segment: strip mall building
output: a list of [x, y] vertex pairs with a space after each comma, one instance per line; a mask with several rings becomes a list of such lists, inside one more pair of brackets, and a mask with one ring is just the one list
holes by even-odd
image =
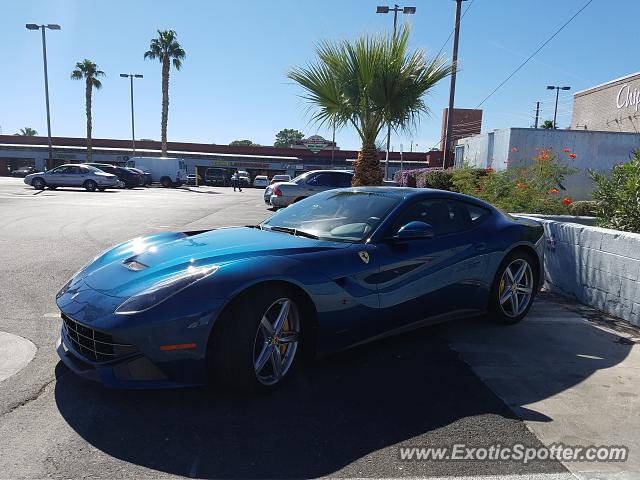
[[[576, 170], [566, 181], [567, 194], [576, 199], [588, 199], [594, 188], [588, 174], [589, 169], [608, 171], [616, 164], [627, 160], [640, 146], [640, 72], [574, 93], [572, 119], [569, 128], [553, 130], [526, 128], [513, 128], [499, 129], [459, 140], [456, 146], [455, 165], [466, 163], [484, 168], [491, 167], [497, 170], [531, 165], [537, 148], [551, 148]], [[562, 152], [567, 148], [576, 156], [573, 160]]]
[[[210, 167], [223, 167], [248, 171], [253, 176], [286, 173], [293, 176], [309, 170], [333, 168], [342, 169], [351, 169], [358, 154], [357, 151], [336, 149], [332, 150], [330, 141], [326, 141], [325, 145], [319, 143], [319, 138], [315, 137], [311, 148], [297, 145], [293, 148], [234, 146], [175, 142], [168, 142], [168, 156], [185, 159], [189, 173]], [[0, 175], [8, 175], [11, 171], [23, 166], [33, 166], [39, 170], [44, 169], [45, 161], [48, 157], [47, 138], [0, 135]], [[93, 139], [93, 161], [124, 165], [132, 154], [131, 140]], [[52, 137], [54, 166], [65, 163], [81, 163], [86, 161], [86, 140], [81, 138]], [[442, 154], [438, 151], [430, 152], [404, 152], [402, 159], [402, 168], [407, 169], [442, 165]], [[160, 156], [160, 142], [150, 141], [136, 141], [136, 156]], [[392, 174], [401, 168], [400, 152], [390, 152], [390, 170]], [[383, 152], [380, 160], [384, 159]]]

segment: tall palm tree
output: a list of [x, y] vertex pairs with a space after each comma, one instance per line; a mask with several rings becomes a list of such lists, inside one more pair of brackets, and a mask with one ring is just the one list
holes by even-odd
[[34, 129], [30, 127], [24, 127], [26, 128], [21, 128], [19, 132], [14, 135], [18, 136], [37, 136], [38, 132]]
[[416, 126], [421, 114], [430, 112], [423, 98], [438, 82], [450, 74], [451, 66], [441, 57], [430, 58], [421, 50], [409, 51], [408, 45], [409, 31], [404, 27], [396, 37], [389, 35], [363, 36], [354, 41], [322, 42], [316, 48], [318, 60], [306, 67], [296, 68], [288, 73], [288, 77], [302, 86], [307, 91], [303, 97], [317, 110], [313, 117], [317, 123], [341, 127], [350, 124], [356, 129], [363, 143], [354, 167], [355, 173], [352, 185], [380, 185], [383, 177], [375, 141], [382, 128], [388, 123], [396, 130], [412, 129]]
[[169, 96], [168, 92], [169, 86], [169, 76], [171, 62], [176, 70], [180, 70], [182, 63], [186, 56], [185, 52], [178, 42], [175, 30], [166, 30], [162, 31], [158, 30], [158, 37], [151, 40], [149, 50], [144, 53], [144, 59], [158, 59], [162, 65], [162, 103], [161, 126], [161, 144], [162, 156], [167, 156], [167, 130], [168, 116]]
[[75, 68], [71, 74], [71, 79], [78, 80], [85, 79], [85, 105], [87, 121], [87, 162], [92, 162], [92, 93], [94, 87], [98, 91], [102, 86], [101, 81], [97, 78], [105, 75], [103, 71], [99, 70], [97, 65], [89, 59], [85, 59], [81, 62], [77, 62]]

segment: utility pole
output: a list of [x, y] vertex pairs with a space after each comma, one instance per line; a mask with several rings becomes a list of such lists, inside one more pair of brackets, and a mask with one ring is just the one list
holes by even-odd
[[452, 68], [449, 99], [446, 130], [445, 145], [443, 153], [443, 169], [445, 166], [447, 153], [451, 150], [453, 119], [453, 114], [456, 82], [457, 64], [459, 37], [459, 32], [461, 13], [461, 8], [462, 2], [467, 0], [455, 0], [456, 2], [455, 20], [454, 27], [454, 36], [452, 58]]
[[[132, 144], [132, 156], [136, 156], [135, 143], [135, 130], [134, 107], [134, 83], [133, 85], [134, 78], [143, 78], [143, 74], [131, 74], [121, 73], [119, 77], [125, 78], [129, 78], [130, 82], [130, 94], [131, 116]], [[196, 178], [196, 185], [197, 183], [197, 176]]]
[[567, 90], [567, 91], [571, 89], [571, 87], [567, 86], [556, 86], [548, 85], [546, 90], [556, 90], [555, 106], [554, 113], [553, 125], [553, 129], [557, 129], [557, 125], [556, 121], [557, 117], [557, 112], [559, 95], [559, 91], [562, 90]]
[[335, 119], [333, 122], [333, 132], [332, 141], [331, 160], [331, 167], [333, 170], [334, 166], [335, 144], [335, 138], [336, 128]]
[[[396, 3], [393, 8], [386, 6], [377, 6], [376, 13], [381, 13], [386, 14], [393, 10], [394, 15], [393, 24], [393, 41], [395, 42], [396, 38], [397, 26], [397, 13], [401, 11], [405, 14], [415, 14], [416, 10], [416, 7], [399, 7]], [[388, 180], [389, 178], [389, 160], [390, 138], [390, 122], [387, 126], [387, 142], [384, 177]]]
[[29, 30], [41, 30], [42, 42], [43, 58], [45, 93], [46, 115], [47, 120], [48, 142], [48, 159], [46, 162], [46, 169], [49, 169], [53, 167], [53, 159], [52, 140], [50, 116], [48, 79], [47, 59], [46, 40], [46, 29], [55, 30], [60, 30], [60, 26], [56, 24], [46, 24], [41, 25], [33, 24], [26, 24], [26, 28]]
[[537, 129], [538, 129], [539, 116], [540, 102], [538, 101], [537, 100], [536, 105], [535, 119], [534, 128]]

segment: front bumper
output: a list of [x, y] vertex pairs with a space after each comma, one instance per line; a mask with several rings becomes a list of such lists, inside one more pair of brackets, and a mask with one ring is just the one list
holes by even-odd
[[[140, 314], [121, 316], [112, 313], [124, 299], [107, 296], [90, 288], [81, 280], [57, 299], [63, 320], [57, 352], [64, 364], [81, 377], [102, 383], [105, 387], [130, 389], [161, 388], [200, 385], [207, 383], [206, 355], [208, 339], [215, 319], [222, 307], [223, 300], [211, 300], [205, 303], [198, 303], [188, 298], [181, 299], [176, 295], [160, 305]], [[192, 349], [164, 349], [165, 345], [196, 344]]]

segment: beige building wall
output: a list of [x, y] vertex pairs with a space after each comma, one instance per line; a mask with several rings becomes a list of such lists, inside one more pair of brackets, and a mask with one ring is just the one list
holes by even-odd
[[640, 133], [640, 72], [638, 72], [574, 94], [574, 99], [571, 129], [581, 130]]

